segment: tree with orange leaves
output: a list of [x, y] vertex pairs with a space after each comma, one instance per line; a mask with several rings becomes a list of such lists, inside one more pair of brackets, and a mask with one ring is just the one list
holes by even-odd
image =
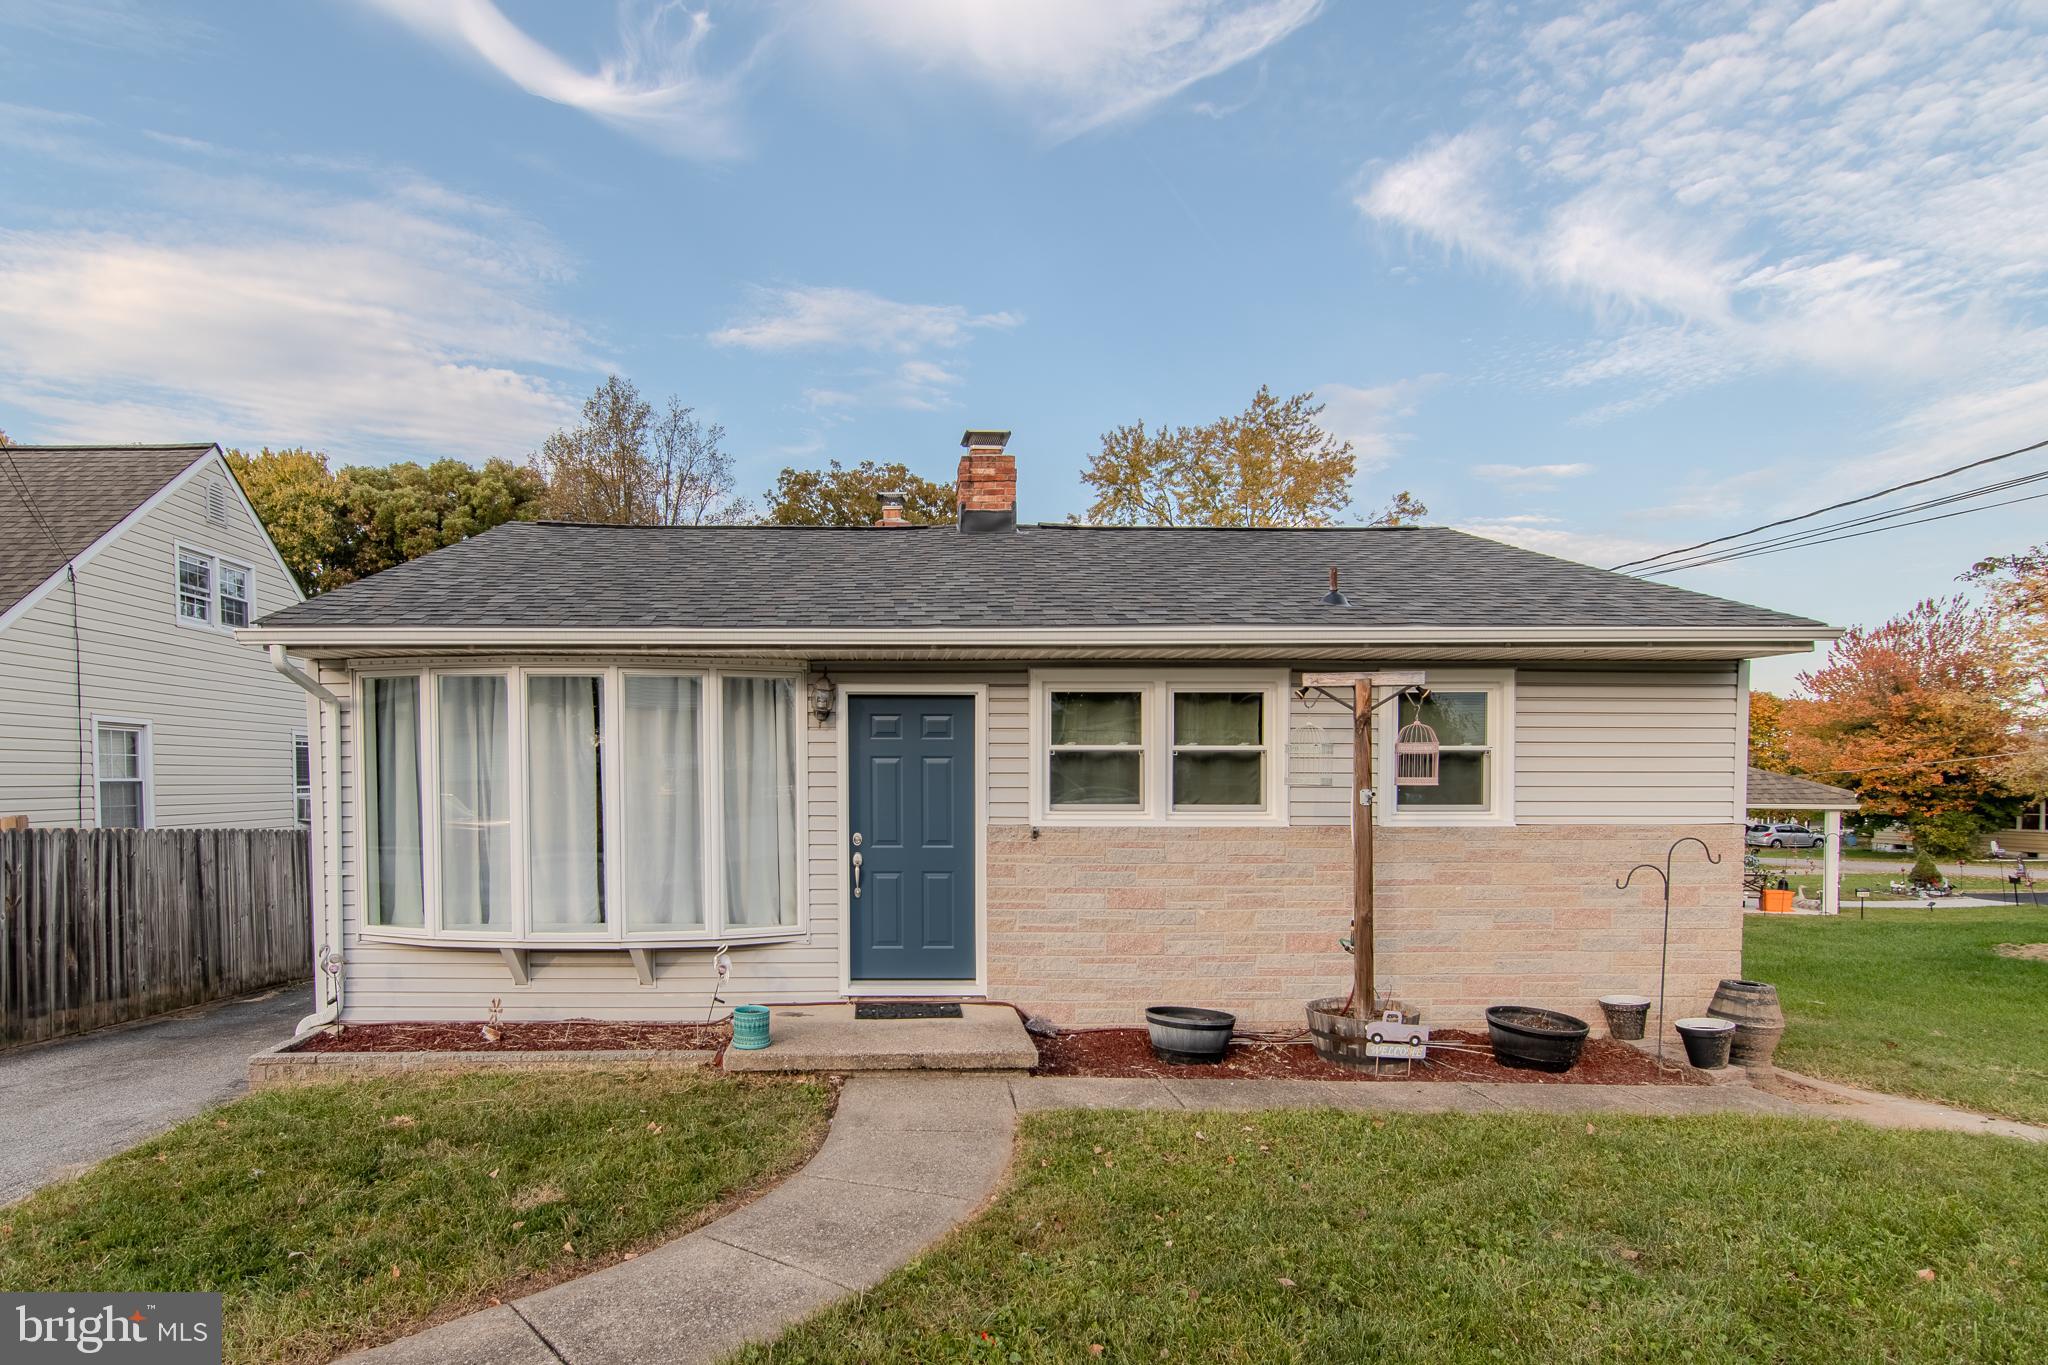
[[1914, 830], [1917, 846], [1947, 857], [1966, 852], [1973, 835], [2013, 807], [2016, 795], [2004, 781], [1999, 759], [2018, 744], [2019, 724], [2011, 705], [2010, 661], [1987, 614], [1961, 598], [1924, 600], [1904, 614], [1874, 628], [1851, 628], [1837, 641], [1825, 662], [1797, 680], [1808, 697], [1785, 730], [1784, 753], [1792, 769], [1858, 791], [1865, 815], [1898, 819]]

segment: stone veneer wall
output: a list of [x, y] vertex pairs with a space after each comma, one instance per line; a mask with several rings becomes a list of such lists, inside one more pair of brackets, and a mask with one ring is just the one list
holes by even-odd
[[[1150, 1003], [1192, 1004], [1231, 1010], [1246, 1027], [1301, 1027], [1306, 1000], [1348, 990], [1351, 961], [1338, 945], [1350, 917], [1349, 829], [1332, 826], [1242, 828], [1120, 827], [1095, 829], [994, 826], [988, 834], [989, 993], [1069, 1026], [1136, 1025]], [[1488, 1004], [1515, 1002], [1562, 1008], [1602, 1028], [1596, 997], [1611, 993], [1656, 994], [1661, 913], [1660, 879], [1642, 873], [1625, 893], [1614, 880], [1639, 860], [1661, 864], [1672, 840], [1688, 834], [1703, 838], [1724, 861], [1711, 867], [1691, 844], [1675, 860], [1669, 979], [1669, 1018], [1700, 1012], [1721, 977], [1739, 975], [1741, 957], [1740, 826], [1545, 825], [1498, 828], [1381, 828], [1376, 835], [1378, 980], [1435, 1025], [1475, 1025]]]

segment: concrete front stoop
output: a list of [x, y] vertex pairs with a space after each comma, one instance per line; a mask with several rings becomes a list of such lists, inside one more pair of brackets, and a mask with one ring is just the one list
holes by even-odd
[[852, 1075], [844, 1087], [825, 1145], [802, 1171], [755, 1201], [655, 1250], [499, 1307], [490, 1308], [345, 1360], [370, 1365], [684, 1365], [717, 1360], [743, 1344], [771, 1339], [796, 1321], [846, 1296], [869, 1288], [974, 1214], [992, 1196], [1008, 1168], [1015, 1118], [1008, 1081], [997, 1076]]
[[1007, 1005], [963, 1004], [961, 1018], [859, 1020], [851, 1003], [772, 1007], [769, 1048], [749, 1052], [728, 1046], [721, 1062], [726, 1071], [845, 1074], [872, 1071], [954, 1071], [1023, 1073], [1038, 1066], [1038, 1054], [1016, 1011]]

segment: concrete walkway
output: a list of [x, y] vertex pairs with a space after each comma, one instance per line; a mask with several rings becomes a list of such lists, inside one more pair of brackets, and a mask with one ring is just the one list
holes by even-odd
[[0, 1206], [20, 1199], [40, 1186], [143, 1141], [208, 1106], [234, 1098], [246, 1089], [249, 1054], [290, 1036], [296, 1021], [312, 1011], [311, 990], [295, 987], [197, 1008], [159, 1019], [0, 1053]]
[[1015, 1117], [1008, 1081], [995, 1076], [872, 1073], [848, 1077], [824, 1147], [797, 1175], [751, 1204], [647, 1254], [348, 1359], [383, 1365], [617, 1365], [715, 1361], [746, 1342], [770, 1339], [798, 1319], [877, 1282], [978, 1210], [999, 1184], [1009, 1161]]
[[2048, 1130], [1794, 1076], [1826, 1097], [1812, 1102], [1744, 1085], [1630, 1086], [1541, 1083], [1056, 1078], [897, 1072], [849, 1076], [824, 1147], [795, 1177], [748, 1205], [648, 1254], [347, 1359], [377, 1365], [676, 1365], [717, 1360], [747, 1342], [769, 1340], [804, 1316], [872, 1286], [973, 1215], [993, 1195], [1006, 1172], [1017, 1114], [1060, 1109], [1235, 1111], [1326, 1107], [1353, 1111], [1602, 1114], [1684, 1117], [1727, 1113], [1858, 1121], [1889, 1128], [1938, 1128], [2048, 1142]]

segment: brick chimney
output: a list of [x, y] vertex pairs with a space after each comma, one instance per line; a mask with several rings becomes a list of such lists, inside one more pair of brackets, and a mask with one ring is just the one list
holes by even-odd
[[960, 442], [967, 452], [960, 460], [957, 480], [960, 532], [981, 533], [1014, 530], [1016, 523], [1016, 460], [1005, 451], [1011, 432], [996, 430], [968, 430]]
[[904, 517], [905, 493], [890, 491], [880, 493], [881, 512], [877, 526], [882, 527], [900, 527], [908, 524]]

